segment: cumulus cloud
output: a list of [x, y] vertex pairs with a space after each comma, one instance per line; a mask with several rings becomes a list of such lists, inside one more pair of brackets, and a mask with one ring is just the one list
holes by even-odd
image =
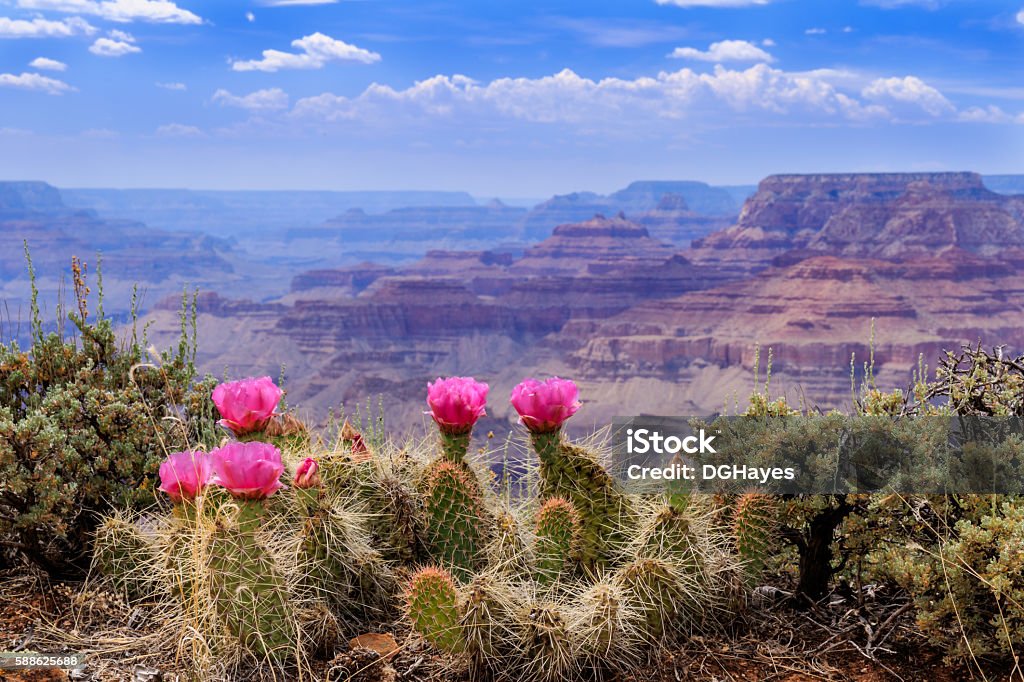
[[1004, 111], [999, 107], [994, 105], [990, 105], [986, 107], [971, 107], [959, 113], [957, 118], [961, 121], [975, 123], [992, 123], [996, 124], [1009, 123], [1024, 118], [1024, 117], [1015, 117]]
[[95, 15], [114, 22], [127, 23], [138, 21], [156, 23], [191, 24], [202, 24], [202, 19], [191, 11], [178, 7], [176, 3], [169, 0], [18, 0], [17, 5], [24, 9], [47, 10], [69, 13]]
[[318, 32], [293, 41], [291, 45], [300, 51], [296, 54], [271, 49], [262, 51], [262, 59], [232, 61], [232, 69], [236, 71], [259, 71], [274, 72], [284, 69], [318, 69], [332, 61], [357, 61], [367, 64], [378, 62], [381, 58], [379, 54], [358, 47]]
[[38, 70], [47, 70], [63, 72], [67, 69], [67, 65], [60, 61], [44, 57], [39, 57], [32, 60], [28, 65]]
[[90, 52], [96, 55], [106, 57], [121, 57], [129, 54], [138, 53], [142, 51], [135, 43], [135, 38], [126, 32], [118, 30], [114, 30], [109, 33], [109, 38], [104, 37], [97, 39], [89, 49]]
[[78, 35], [93, 35], [98, 30], [80, 17], [73, 17], [60, 21], [49, 20], [41, 18], [29, 20], [11, 19], [7, 17], [0, 17], [0, 38], [55, 38], [70, 37]]
[[246, 12], [245, 16], [248, 22], [251, 23], [255, 22], [256, 18], [254, 13], [250, 11]]
[[956, 110], [949, 100], [936, 89], [915, 76], [907, 76], [903, 78], [894, 77], [877, 79], [862, 90], [862, 95], [869, 100], [881, 102], [894, 102], [916, 106], [933, 116], [938, 116]]
[[176, 123], [173, 123], [159, 126], [155, 131], [157, 136], [164, 137], [202, 137], [203, 133], [198, 127]]
[[23, 73], [19, 75], [4, 73], [0, 73], [0, 87], [9, 87], [44, 92], [51, 95], [59, 95], [76, 90], [73, 87], [62, 81], [35, 73]]
[[727, 40], [713, 43], [705, 51], [690, 47], [678, 47], [667, 56], [674, 58], [679, 58], [720, 63], [728, 61], [755, 61], [772, 63], [774, 59], [768, 52], [747, 41], [739, 40]]
[[1017, 22], [1023, 25], [1024, 25], [1024, 9], [1023, 9], [1017, 13], [1016, 18]]
[[500, 78], [484, 84], [462, 75], [438, 75], [400, 90], [376, 83], [354, 98], [327, 93], [298, 100], [291, 111], [291, 117], [331, 122], [357, 120], [378, 123], [400, 117], [431, 118], [453, 122], [505, 118], [538, 123], [588, 124], [598, 130], [604, 125], [621, 126], [624, 119], [665, 122], [706, 117], [719, 122], [728, 111], [775, 114], [804, 122], [821, 117], [861, 121], [889, 116], [884, 105], [860, 102], [855, 95], [843, 93], [824, 76], [784, 72], [761, 63], [744, 70], [730, 70], [718, 64], [712, 73], [697, 73], [689, 69], [659, 73], [655, 77], [587, 79], [568, 69], [543, 78]]
[[186, 84], [178, 82], [158, 82], [154, 84], [160, 88], [173, 91], [186, 91], [187, 89]]
[[218, 89], [213, 96], [213, 101], [225, 106], [238, 107], [252, 111], [281, 110], [289, 107], [289, 95], [279, 88], [257, 90], [245, 96], [237, 96], [224, 89]]
[[818, 27], [813, 27], [805, 30], [804, 33], [807, 35], [823, 35], [827, 33], [826, 29]]
[[658, 5], [673, 5], [686, 8], [691, 7], [719, 7], [723, 8], [736, 7], [742, 7], [769, 4], [770, 0], [656, 0]]

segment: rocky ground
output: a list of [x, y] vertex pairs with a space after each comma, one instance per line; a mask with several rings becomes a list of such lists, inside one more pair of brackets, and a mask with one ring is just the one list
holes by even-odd
[[[914, 627], [910, 609], [897, 598], [889, 599], [876, 592], [863, 595], [863, 603], [833, 595], [815, 610], [793, 611], [775, 599], [753, 606], [745, 622], [716, 637], [694, 637], [667, 650], [629, 676], [608, 679], [615, 682], [680, 682], [688, 680], [770, 682], [836, 681], [863, 682], [904, 681], [952, 682], [972, 678], [971, 671], [945, 666], [939, 653], [929, 648]], [[15, 682], [62, 680], [153, 682], [191, 679], [175, 658], [176, 644], [162, 635], [159, 608], [151, 604], [129, 604], [116, 594], [81, 583], [55, 582], [40, 574], [24, 570], [0, 575], [0, 651], [82, 652], [89, 654], [89, 665], [82, 671], [0, 672], [0, 679]], [[378, 636], [338, 642], [312, 666], [310, 679], [363, 682], [448, 680], [466, 682], [476, 679], [469, 671], [435, 654], [400, 625]], [[988, 680], [1017, 679], [991, 671], [986, 671]]]

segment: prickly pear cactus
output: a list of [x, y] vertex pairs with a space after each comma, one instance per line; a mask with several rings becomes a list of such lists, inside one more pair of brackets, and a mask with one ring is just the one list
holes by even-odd
[[486, 512], [479, 486], [472, 473], [460, 465], [442, 459], [434, 462], [426, 473], [424, 487], [424, 513], [426, 522], [429, 551], [432, 558], [444, 566], [450, 567], [457, 576], [466, 577], [479, 567], [484, 557], [486, 530]]
[[466, 652], [470, 655], [470, 660], [476, 670], [499, 670], [507, 653], [516, 643], [514, 626], [517, 610], [523, 601], [510, 582], [498, 574], [480, 574], [464, 590], [460, 609], [461, 617], [460, 624], [465, 635]]
[[96, 569], [109, 580], [115, 589], [126, 592], [130, 598], [141, 598], [152, 594], [158, 587], [154, 571], [157, 559], [155, 548], [151, 540], [144, 535], [134, 521], [119, 511], [101, 521], [96, 531], [94, 545], [93, 564]]
[[669, 501], [652, 509], [650, 515], [642, 521], [633, 544], [636, 549], [636, 556], [648, 558], [664, 558], [687, 564], [695, 563], [695, 559], [691, 536], [690, 518]]
[[566, 617], [558, 605], [550, 603], [536, 603], [525, 612], [526, 618], [522, 632], [520, 647], [526, 679], [545, 680], [560, 680], [567, 676], [574, 666], [575, 660], [574, 647], [571, 641]]
[[578, 598], [578, 607], [570, 624], [570, 630], [574, 633], [579, 649], [587, 661], [587, 667], [600, 670], [611, 664], [622, 666], [637, 662], [642, 639], [636, 629], [637, 615], [630, 607], [623, 588], [614, 582], [605, 580], [591, 585]]
[[239, 500], [237, 516], [233, 519], [219, 518], [210, 542], [210, 569], [211, 595], [216, 609], [228, 630], [239, 639], [245, 649], [261, 657], [274, 660], [285, 660], [294, 655], [296, 644], [296, 626], [284, 582], [268, 554], [258, 542], [257, 535], [263, 512], [263, 502], [259, 500]]
[[451, 653], [459, 653], [465, 649], [465, 640], [460, 622], [458, 595], [454, 579], [448, 571], [434, 567], [426, 567], [418, 571], [411, 577], [406, 593], [407, 614], [414, 630], [439, 649]]
[[562, 497], [554, 497], [547, 500], [541, 507], [537, 515], [536, 528], [537, 543], [536, 547], [538, 580], [543, 583], [554, 582], [569, 568], [578, 555], [582, 530], [579, 516], [572, 503]]
[[444, 459], [453, 463], [461, 464], [465, 464], [465, 458], [468, 451], [472, 435], [471, 431], [460, 433], [449, 433], [442, 431], [440, 434], [441, 452]]
[[509, 510], [498, 513], [495, 520], [492, 536], [488, 544], [487, 552], [488, 564], [497, 573], [517, 578], [532, 573], [533, 555], [524, 539], [517, 519]]
[[747, 493], [738, 498], [734, 507], [732, 531], [737, 553], [744, 562], [744, 572], [748, 582], [756, 581], [762, 574], [767, 556], [771, 546], [771, 540], [778, 521], [779, 509], [777, 501], [772, 496], [756, 493]]
[[585, 567], [592, 568], [605, 564], [613, 554], [615, 546], [622, 541], [622, 523], [627, 510], [624, 496], [616, 487], [612, 478], [590, 453], [583, 449], [563, 441], [559, 431], [544, 433], [531, 433], [533, 444], [540, 460], [541, 491], [543, 498], [561, 497], [571, 502], [579, 515], [581, 523], [580, 558]]
[[639, 616], [638, 628], [646, 640], [651, 641], [660, 639], [679, 625], [678, 618], [683, 607], [685, 594], [676, 574], [676, 567], [664, 560], [648, 558], [638, 560], [623, 567], [618, 574], [618, 582], [627, 598]]

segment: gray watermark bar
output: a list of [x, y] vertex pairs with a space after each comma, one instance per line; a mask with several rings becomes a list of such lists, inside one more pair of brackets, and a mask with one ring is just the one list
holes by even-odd
[[0, 670], [35, 670], [58, 669], [66, 670], [83, 669], [86, 665], [86, 655], [79, 653], [43, 653], [27, 651], [19, 652], [0, 652]]
[[925, 416], [901, 418], [828, 414], [818, 416], [734, 417], [641, 416], [616, 418], [613, 423], [613, 475], [631, 492], [671, 491], [734, 492], [754, 491], [775, 494], [846, 494], [869, 493], [938, 494], [1024, 494], [1024, 419], [1017, 417], [979, 417]]

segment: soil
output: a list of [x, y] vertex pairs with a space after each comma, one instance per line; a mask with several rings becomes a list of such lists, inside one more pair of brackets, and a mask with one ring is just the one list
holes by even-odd
[[[956, 682], [983, 677], [944, 664], [941, 653], [927, 647], [921, 635], [915, 630], [909, 608], [896, 604], [848, 605], [840, 601], [809, 611], [794, 611], [780, 603], [764, 605], [733, 632], [714, 638], [695, 637], [670, 648], [631, 674], [605, 677], [605, 682], [679, 682], [700, 680], [710, 682], [802, 682], [806, 681], [851, 682]], [[0, 652], [26, 648], [55, 653], [82, 651], [90, 654], [88, 667], [81, 671], [0, 671], [0, 680], [14, 682], [66, 680], [87, 681], [175, 682], [187, 679], [165, 647], [153, 646], [154, 614], [145, 614], [146, 605], [129, 605], [119, 596], [78, 583], [51, 583], [44, 575], [25, 571], [18, 574], [0, 574]], [[372, 666], [375, 675], [330, 678], [358, 682], [474, 681], [480, 679], [430, 651], [421, 641], [398, 628], [392, 632], [400, 648]], [[363, 655], [377, 656], [368, 648], [350, 651], [346, 638], [337, 645], [335, 663]], [[324, 680], [331, 665], [326, 659], [316, 663], [313, 680]], [[986, 671], [987, 680], [1011, 680], [1010, 676]], [[867, 632], [876, 631], [873, 643]]]

